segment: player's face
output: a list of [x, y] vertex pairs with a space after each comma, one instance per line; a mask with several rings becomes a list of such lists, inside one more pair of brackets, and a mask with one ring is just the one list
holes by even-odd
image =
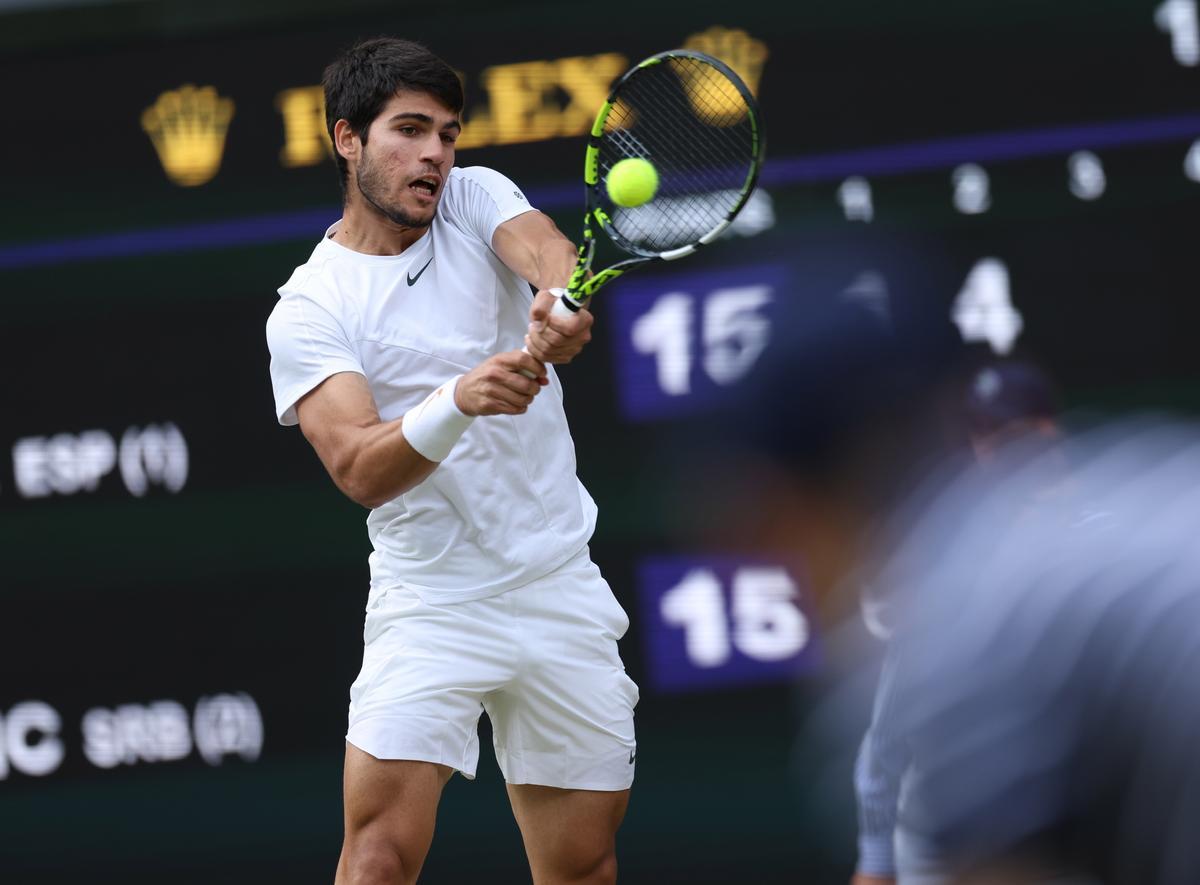
[[454, 163], [455, 149], [454, 144], [462, 128], [457, 115], [428, 93], [402, 90], [392, 97], [370, 126], [356, 171], [356, 183], [366, 202], [394, 223], [406, 227], [425, 227], [431, 223], [447, 177]]

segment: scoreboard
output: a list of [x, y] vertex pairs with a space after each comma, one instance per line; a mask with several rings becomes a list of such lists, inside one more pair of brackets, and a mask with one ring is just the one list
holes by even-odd
[[[758, 192], [723, 240], [685, 263], [637, 271], [598, 295], [594, 342], [562, 375], [583, 480], [601, 507], [593, 554], [634, 622], [621, 650], [640, 688], [639, 785], [622, 839], [623, 867], [632, 881], [673, 874], [695, 881], [776, 881], [841, 876], [853, 850], [850, 818], [818, 821], [794, 798], [813, 786], [791, 780], [793, 687], [821, 679], [827, 666], [805, 539], [783, 556], [719, 547], [700, 526], [720, 520], [704, 490], [739, 478], [687, 475], [688, 434], [744, 392], [748, 377], [782, 342], [812, 348], [813, 385], [837, 391], [832, 341], [803, 328], [806, 311], [852, 300], [895, 325], [939, 317], [982, 353], [1031, 356], [1049, 369], [1073, 406], [1197, 409], [1200, 250], [1200, 21], [1196, 0], [1060, 2], [718, 4], [644, 3], [639, 28], [624, 33], [548, 3], [404, 15], [375, 9], [154, 35], [144, 32], [6, 48], [0, 68], [20, 88], [3, 144], [5, 212], [0, 219], [0, 348], [5, 370], [0, 392], [0, 863], [20, 881], [248, 881], [268, 870], [292, 881], [327, 881], [340, 839], [338, 782], [347, 689], [358, 668], [367, 582], [365, 512], [337, 494], [301, 435], [274, 422], [263, 326], [281, 284], [340, 212], [318, 83], [323, 65], [357, 37], [388, 32], [424, 40], [462, 72], [468, 98], [458, 164], [500, 168], [573, 237], [580, 219], [582, 138], [611, 81], [640, 57], [680, 44], [714, 53], [736, 68], [760, 98], [769, 154]], [[436, 845], [427, 871], [432, 882], [520, 876], [518, 836], [461, 809], [479, 801], [480, 786], [446, 806], [443, 828], [487, 852], [473, 858]], [[805, 847], [805, 832], [835, 846]]]

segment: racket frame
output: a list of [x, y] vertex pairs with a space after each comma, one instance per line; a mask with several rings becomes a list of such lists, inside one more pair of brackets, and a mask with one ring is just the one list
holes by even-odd
[[[585, 157], [584, 173], [586, 204], [577, 263], [566, 288], [556, 291], [564, 308], [573, 313], [583, 307], [599, 288], [633, 268], [657, 261], [672, 261], [690, 254], [719, 237], [729, 226], [753, 193], [762, 164], [765, 147], [765, 138], [756, 100], [739, 76], [723, 62], [705, 53], [683, 49], [674, 49], [655, 54], [626, 71], [614, 84], [605, 102], [599, 110], [589, 134]], [[663, 252], [650, 252], [629, 242], [614, 227], [601, 202], [599, 170], [599, 157], [604, 138], [604, 126], [626, 83], [642, 70], [676, 58], [693, 58], [714, 67], [732, 83], [746, 103], [753, 140], [753, 157], [738, 200], [719, 223], [693, 243]], [[589, 272], [595, 253], [597, 226], [621, 249], [636, 256], [618, 262], [590, 276]]]

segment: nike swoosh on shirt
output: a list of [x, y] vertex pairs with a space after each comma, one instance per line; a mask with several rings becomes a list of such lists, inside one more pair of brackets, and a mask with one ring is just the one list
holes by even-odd
[[415, 276], [410, 273], [406, 275], [408, 286], [413, 286], [420, 278], [433, 260], [433, 256], [431, 256], [424, 266], [419, 270]]

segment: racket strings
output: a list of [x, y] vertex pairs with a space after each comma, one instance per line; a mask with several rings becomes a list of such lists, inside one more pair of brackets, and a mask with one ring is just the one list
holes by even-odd
[[[663, 141], [634, 135], [635, 131], [626, 130], [622, 145], [625, 149], [617, 159], [629, 156], [643, 156], [656, 164], [664, 183], [680, 193], [713, 191], [741, 183], [738, 179], [730, 180], [728, 175], [718, 175], [723, 170], [736, 169], [743, 174], [747, 166], [744, 153], [726, 139], [718, 138], [709, 127], [697, 126], [698, 119], [689, 116], [678, 101], [671, 101], [661, 96], [649, 95], [645, 103], [645, 113], [657, 121], [657, 125], [663, 132], [672, 134], [679, 145], [666, 144], [664, 149], [655, 152], [646, 147], [646, 142]], [[677, 161], [685, 148], [690, 152], [684, 164]], [[642, 125], [643, 136], [648, 126]]]
[[[745, 164], [749, 140], [738, 136], [742, 134], [726, 132], [731, 116], [748, 122], [749, 107], [742, 95], [722, 72], [703, 62], [675, 59], [675, 69], [681, 67], [680, 62], [691, 62], [686, 76], [676, 78], [684, 85], [683, 95], [688, 101], [682, 102], [674, 87], [679, 85], [660, 77], [657, 82], [643, 82], [635, 95], [640, 106], [663, 119], [659, 129], [695, 139], [695, 147], [725, 154], [728, 159]], [[638, 118], [638, 113], [627, 99], [617, 103], [613, 111], [627, 131]], [[649, 130], [650, 124], [643, 124], [643, 128]]]
[[599, 158], [602, 179], [619, 160], [634, 157], [650, 160], [660, 177], [655, 198], [638, 207], [619, 207], [602, 197], [602, 204], [610, 218], [610, 232], [638, 252], [656, 254], [692, 244], [724, 222], [745, 198], [744, 189], [757, 162], [758, 141], [753, 108], [724, 72], [699, 58], [681, 57], [641, 69], [626, 81], [606, 120]]
[[[740, 163], [741, 154], [729, 141], [718, 137], [718, 133], [710, 127], [696, 124], [705, 121], [687, 116], [686, 109], [680, 103], [668, 101], [664, 96], [652, 95], [647, 97], [647, 103], [653, 113], [661, 119], [664, 127], [677, 133], [682, 138], [692, 137], [692, 147], [698, 158], [711, 161], [711, 169], [718, 169], [723, 165]], [[710, 171], [698, 162], [691, 169], [698, 177], [704, 178]]]
[[684, 193], [698, 192], [710, 194], [726, 189], [737, 182], [730, 181], [727, 170], [736, 167], [745, 168], [737, 153], [729, 146], [709, 137], [709, 132], [702, 130], [695, 133], [689, 132], [688, 121], [680, 116], [679, 109], [665, 106], [662, 116], [675, 131], [684, 136], [692, 135], [693, 162], [685, 166], [674, 164], [671, 171]]
[[[676, 174], [678, 190], [685, 192], [689, 189], [701, 191], [739, 185], [749, 162], [746, 140], [735, 137], [710, 124], [710, 120], [690, 113], [688, 106], [666, 90], [643, 90], [642, 112], [638, 118], [626, 110], [620, 123], [625, 130], [623, 146], [637, 150], [648, 140], [666, 142], [662, 155], [677, 160], [667, 165], [662, 157], [645, 157], [665, 169], [677, 173], [686, 173], [686, 178]], [[649, 122], [630, 125], [629, 119], [654, 120], [653, 130]], [[747, 108], [743, 101], [739, 110], [744, 118]], [[731, 178], [727, 172], [735, 168], [739, 176]], [[640, 156], [644, 154], [626, 152], [625, 156]], [[716, 177], [717, 172], [726, 173], [720, 178]], [[643, 137], [635, 135], [640, 129]], [[660, 137], [651, 139], [656, 132]]]

